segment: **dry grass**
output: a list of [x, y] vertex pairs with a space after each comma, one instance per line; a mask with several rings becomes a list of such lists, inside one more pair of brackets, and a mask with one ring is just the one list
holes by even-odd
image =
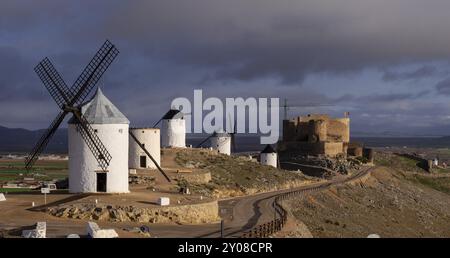
[[202, 189], [210, 193], [216, 189], [224, 189], [240, 191], [244, 192], [249, 189], [254, 189], [267, 190], [279, 185], [285, 184], [291, 181], [299, 181], [307, 179], [304, 175], [300, 173], [282, 170], [269, 166], [264, 166], [255, 161], [251, 161], [246, 157], [229, 156], [215, 153], [209, 150], [191, 149], [192, 150], [178, 152], [175, 161], [181, 166], [193, 166], [211, 172], [212, 178], [212, 182], [205, 185], [196, 186], [198, 190]]
[[[288, 206], [295, 218], [305, 223], [315, 237], [366, 237], [370, 234], [378, 234], [382, 237], [450, 237], [450, 208], [448, 204], [450, 200], [450, 195], [435, 190], [435, 183], [423, 182], [418, 184], [411, 181], [398, 172], [386, 167], [380, 167], [373, 172], [371, 178], [362, 185], [348, 185], [337, 187], [334, 193], [326, 191], [312, 195], [312, 199], [292, 200], [288, 202]], [[340, 199], [335, 198], [336, 194]]]

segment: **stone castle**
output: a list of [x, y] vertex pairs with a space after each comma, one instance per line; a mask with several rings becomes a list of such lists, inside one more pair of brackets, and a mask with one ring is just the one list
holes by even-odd
[[346, 155], [350, 139], [350, 119], [347, 112], [343, 118], [332, 118], [328, 115], [324, 114], [309, 114], [306, 116], [300, 116], [290, 120], [283, 120], [283, 138], [278, 144], [279, 151], [284, 151], [295, 152], [300, 154], [336, 156], [342, 154]]

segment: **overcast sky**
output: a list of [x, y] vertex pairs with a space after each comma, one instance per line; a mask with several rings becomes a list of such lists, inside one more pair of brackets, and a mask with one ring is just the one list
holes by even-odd
[[346, 110], [351, 113], [353, 131], [404, 131], [408, 133], [450, 134], [450, 20], [450, 0], [291, 0], [266, 0], [144, 1], [99, 1], [1, 0], [0, 5], [0, 125], [33, 129], [47, 127], [59, 111], [32, 68], [47, 55], [70, 86], [106, 38], [110, 40], [121, 50], [118, 57], [99, 83], [104, 92], [135, 125], [152, 125], [170, 106], [171, 100], [176, 97], [193, 97], [193, 89], [203, 89], [206, 96], [229, 97], [243, 96], [287, 98], [291, 105], [318, 104], [333, 104], [325, 107], [292, 108], [289, 115], [323, 112], [341, 116]]

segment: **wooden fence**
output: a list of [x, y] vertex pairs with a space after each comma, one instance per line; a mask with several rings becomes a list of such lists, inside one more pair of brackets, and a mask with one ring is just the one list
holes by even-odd
[[286, 223], [287, 219], [288, 212], [281, 206], [281, 201], [304, 195], [309, 193], [316, 192], [320, 191], [334, 185], [350, 181], [359, 178], [368, 173], [369, 173], [370, 169], [359, 172], [343, 180], [333, 182], [329, 182], [319, 185], [310, 187], [305, 189], [301, 189], [281, 194], [275, 197], [273, 204], [274, 209], [276, 214], [275, 219], [263, 224], [258, 225], [248, 231], [243, 233], [240, 237], [243, 238], [263, 238], [268, 237], [273, 234], [280, 231]]

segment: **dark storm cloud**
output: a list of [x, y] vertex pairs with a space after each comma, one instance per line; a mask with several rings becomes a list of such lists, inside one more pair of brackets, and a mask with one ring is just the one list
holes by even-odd
[[17, 92], [19, 85], [10, 85], [10, 82], [14, 81], [18, 81], [20, 79], [21, 75], [19, 68], [21, 68], [24, 66], [24, 62], [22, 58], [17, 51], [17, 50], [11, 47], [0, 47], [0, 70], [3, 76], [0, 76], [0, 92], [2, 93], [0, 96], [0, 100], [4, 100], [10, 98], [10, 93]]
[[[334, 76], [357, 75], [366, 68], [374, 68], [378, 71], [387, 71], [383, 79], [387, 81], [415, 80], [436, 75], [436, 67], [427, 66], [408, 72], [394, 72], [391, 67], [445, 60], [450, 57], [449, 1], [429, 0], [346, 0], [342, 1], [292, 0], [238, 0], [216, 1], [206, 0], [162, 1], [58, 1], [5, 0], [0, 3], [0, 70], [1, 108], [22, 107], [25, 111], [39, 105], [39, 114], [46, 114], [43, 121], [24, 111], [16, 117], [0, 115], [0, 125], [5, 121], [19, 122], [25, 120], [44, 123], [52, 117], [56, 107], [32, 69], [44, 56], [49, 56], [70, 86], [106, 37], [118, 46], [121, 53], [100, 83], [108, 97], [135, 122], [153, 121], [167, 108], [172, 98], [192, 94], [192, 89], [202, 87], [219, 96], [251, 96], [257, 94], [290, 98], [302, 103], [334, 101]], [[381, 109], [398, 107], [401, 112], [417, 113], [413, 102], [418, 100], [417, 94], [408, 91], [392, 94], [384, 91], [374, 95], [365, 94], [367, 85], [363, 84], [359, 93], [350, 92], [336, 103], [357, 107], [360, 113], [377, 113], [376, 107], [386, 103]], [[329, 78], [330, 86], [318, 94], [312, 86], [308, 87], [305, 83], [310, 75]], [[301, 84], [302, 88], [287, 89], [281, 86]], [[394, 111], [386, 113], [395, 118]], [[311, 96], [320, 96], [311, 101]]]
[[450, 78], [448, 78], [441, 81], [436, 84], [436, 89], [438, 93], [445, 95], [450, 95]]
[[339, 103], [350, 102], [358, 103], [366, 105], [369, 103], [377, 105], [384, 103], [390, 103], [388, 102], [394, 103], [400, 101], [407, 101], [422, 98], [427, 95], [432, 91], [428, 90], [424, 90], [419, 92], [413, 93], [401, 93], [379, 94], [375, 94], [363, 96], [356, 96], [349, 94], [347, 94], [334, 100], [335, 103]]
[[175, 4], [171, 1], [140, 1], [123, 7], [105, 23], [117, 36], [135, 39], [145, 46], [149, 55], [156, 56], [181, 64], [198, 66], [213, 69], [211, 78], [219, 80], [232, 79], [247, 81], [263, 77], [278, 77], [285, 83], [300, 83], [310, 73], [328, 73], [335, 74], [352, 72], [368, 67], [382, 67], [411, 62], [417, 62], [448, 58], [450, 53], [447, 43], [450, 39], [450, 29], [447, 25], [450, 20], [446, 10], [450, 7], [450, 2], [440, 1], [367, 1], [348, 0], [344, 1], [305, 1], [179, 1]]
[[22, 71], [33, 69], [28, 60], [19, 53], [16, 48], [8, 47], [4, 47], [0, 46], [0, 70], [1, 74], [0, 79], [0, 101], [16, 100], [20, 99], [33, 100], [43, 100], [42, 90], [30, 86], [30, 80], [35, 79], [33, 74], [25, 73]]
[[[369, 67], [382, 67], [403, 63], [447, 59], [450, 55], [447, 44], [450, 40], [450, 29], [447, 25], [450, 21], [447, 11], [450, 7], [450, 2], [434, 0], [430, 1], [410, 0], [382, 1], [376, 0], [316, 1], [312, 0], [294, 1], [285, 0], [277, 1], [258, 0], [240, 1], [141, 1], [131, 1], [85, 1], [79, 4], [63, 3], [59, 1], [7, 1], [2, 3], [0, 23], [3, 29], [10, 32], [41, 32], [53, 39], [74, 44], [107, 37], [119, 40], [126, 49], [155, 60], [162, 60], [179, 65], [194, 66], [207, 69], [211, 72], [206, 78], [213, 80], [225, 80], [229, 79], [247, 81], [267, 77], [276, 77], [289, 84], [302, 82], [306, 76], [312, 73], [325, 73], [336, 74], [352, 72]], [[390, 80], [432, 73], [432, 68], [426, 67], [421, 70], [408, 74], [387, 74], [385, 79]], [[37, 45], [43, 39], [37, 39]]]
[[373, 132], [373, 133], [386, 131], [399, 132], [421, 135], [447, 135], [450, 128], [450, 118], [449, 114], [450, 104], [430, 101], [426, 98], [431, 95], [432, 90], [426, 90], [413, 93], [374, 94], [362, 96], [346, 95], [333, 101], [338, 105], [347, 105], [351, 114], [352, 122], [352, 130], [359, 132]]
[[410, 80], [419, 80], [419, 79], [432, 77], [438, 74], [438, 70], [435, 66], [427, 65], [419, 68], [413, 71], [405, 72], [400, 72], [386, 71], [383, 76], [383, 80], [386, 81], [391, 81]]
[[357, 109], [350, 113], [353, 121], [358, 121], [353, 124], [352, 129], [356, 131], [371, 132], [379, 132], [386, 131], [401, 132], [405, 135], [411, 133], [421, 135], [448, 135], [448, 130], [450, 130], [450, 121], [448, 112], [450, 105], [442, 103], [432, 103], [419, 100], [413, 103], [409, 103], [405, 101], [401, 102], [392, 102], [388, 104], [378, 105], [375, 103], [366, 103], [364, 110]]

